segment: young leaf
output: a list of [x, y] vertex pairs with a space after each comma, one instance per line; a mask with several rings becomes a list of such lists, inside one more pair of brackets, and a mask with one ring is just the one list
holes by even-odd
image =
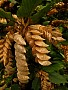
[[32, 13], [33, 11], [37, 6], [38, 5], [43, 1], [41, 0], [22, 0], [22, 3], [20, 7], [17, 12], [18, 17], [29, 17]]
[[35, 90], [39, 90], [40, 88], [40, 79], [36, 77], [35, 78], [32, 83], [32, 89]]

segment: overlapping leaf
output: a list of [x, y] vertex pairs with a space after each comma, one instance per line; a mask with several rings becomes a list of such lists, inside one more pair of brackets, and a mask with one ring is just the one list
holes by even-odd
[[49, 75], [50, 79], [50, 81], [53, 83], [57, 84], [61, 84], [62, 82], [63, 86], [66, 82], [67, 84], [67, 81], [64, 75], [60, 75], [59, 73], [55, 72], [54, 73], [50, 73], [50, 77]]
[[0, 9], [0, 17], [2, 18], [6, 18], [12, 20], [14, 20], [11, 14], [11, 12], [5, 12], [1, 7]]
[[43, 1], [41, 0], [22, 0], [22, 3], [20, 7], [17, 12], [17, 15], [20, 17], [29, 17], [31, 15], [33, 11], [36, 7], [38, 5]]

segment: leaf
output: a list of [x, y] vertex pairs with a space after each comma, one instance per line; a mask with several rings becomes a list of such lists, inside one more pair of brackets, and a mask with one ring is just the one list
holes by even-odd
[[51, 21], [47, 21], [43, 22], [43, 26], [44, 24], [45, 26], [49, 24], [50, 22]]
[[9, 77], [5, 79], [6, 84], [8, 84], [12, 81], [13, 75], [9, 76]]
[[68, 41], [65, 41], [61, 42], [61, 44], [66, 45], [68, 45]]
[[11, 12], [5, 12], [1, 7], [0, 10], [0, 17], [2, 18], [6, 18], [11, 20], [15, 20], [14, 19], [11, 14]]
[[59, 71], [59, 70], [64, 68], [64, 67], [63, 63], [59, 62], [60, 63], [53, 64], [49, 66], [45, 67], [42, 67], [42, 71], [43, 70], [47, 72], [50, 72]]
[[68, 89], [65, 85], [63, 86], [58, 86], [60, 87], [53, 89], [56, 90], [68, 90]]
[[32, 89], [35, 90], [39, 90], [40, 88], [40, 79], [36, 77], [35, 78], [32, 83]]
[[12, 3], [16, 3], [18, 1], [14, 0], [7, 0], [10, 1]]
[[65, 77], [65, 76], [58, 74], [60, 73], [55, 72], [54, 73], [50, 73], [49, 76], [51, 82], [57, 84], [61, 84], [62, 82], [63, 86], [66, 82], [67, 84], [67, 81]]
[[34, 23], [37, 23], [40, 19], [40, 18], [46, 14], [50, 9], [52, 5], [52, 3], [48, 4], [46, 4], [46, 6], [41, 10], [37, 13], [35, 14], [31, 17]]
[[5, 90], [12, 90], [10, 88], [6, 88]]
[[33, 11], [37, 6], [38, 5], [43, 1], [41, 0], [22, 0], [22, 3], [20, 7], [17, 12], [18, 17], [29, 17], [32, 13]]
[[11, 90], [21, 90], [21, 89], [18, 84], [14, 84], [11, 86]]

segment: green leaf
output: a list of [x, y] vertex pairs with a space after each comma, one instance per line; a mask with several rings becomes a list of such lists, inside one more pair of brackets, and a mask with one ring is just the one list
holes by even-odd
[[64, 86], [60, 86], [54, 89], [55, 90], [68, 90], [68, 87]]
[[36, 77], [35, 78], [32, 83], [32, 89], [35, 90], [39, 90], [40, 88], [40, 79]]
[[21, 90], [21, 89], [18, 84], [14, 84], [11, 86], [11, 90]]
[[43, 22], [43, 25], [47, 25], [51, 22], [50, 21], [47, 21]]
[[11, 14], [11, 12], [5, 12], [1, 7], [0, 10], [0, 17], [2, 18], [6, 18], [11, 20], [15, 20], [14, 19]]
[[17, 12], [18, 17], [29, 17], [32, 13], [35, 8], [43, 1], [41, 0], [22, 0], [22, 3], [20, 7]]
[[12, 90], [10, 88], [6, 88], [5, 90]]
[[61, 42], [61, 44], [66, 45], [68, 45], [68, 41], [65, 41]]
[[59, 71], [59, 70], [64, 68], [64, 67], [63, 63], [59, 62], [60, 63], [53, 64], [49, 66], [45, 67], [42, 67], [42, 71], [43, 70], [47, 72], [50, 72]]
[[35, 14], [31, 17], [34, 23], [37, 23], [40, 19], [42, 17], [49, 11], [52, 5], [52, 3], [48, 3], [50, 4], [46, 4], [46, 6], [41, 10], [37, 13]]
[[52, 73], [50, 73], [49, 76], [51, 82], [57, 84], [61, 84], [62, 82], [63, 86], [66, 82], [67, 84], [67, 81], [65, 77], [65, 76], [58, 74], [60, 73], [54, 72]]
[[8, 84], [12, 81], [13, 77], [13, 75], [9, 76], [9, 77], [5, 79], [6, 84]]
[[18, 1], [14, 0], [7, 0], [10, 1], [12, 3], [16, 3]]

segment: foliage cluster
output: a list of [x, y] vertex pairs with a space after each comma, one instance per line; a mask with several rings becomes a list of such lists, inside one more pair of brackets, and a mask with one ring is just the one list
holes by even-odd
[[[65, 40], [61, 42], [58, 42], [58, 44], [55, 44], [55, 42], [50, 42], [48, 41], [50, 40], [46, 39], [45, 44], [46, 42], [49, 46], [46, 48], [51, 52], [47, 54], [52, 58], [50, 60], [52, 64], [48, 66], [44, 66], [39, 64], [34, 61], [35, 58], [32, 53], [31, 48], [29, 45], [29, 44], [26, 40], [26, 47], [25, 45], [26, 50], [26, 54], [28, 66], [30, 74], [29, 75], [29, 82], [25, 85], [25, 90], [28, 90], [26, 89], [33, 90], [48, 90], [48, 89], [42, 89], [41, 85], [40, 74], [39, 76], [37, 75], [39, 71], [43, 71], [49, 74], [48, 78], [49, 77], [48, 81], [51, 82], [51, 89], [49, 89], [50, 90], [68, 90], [68, 4], [67, 0], [1, 0], [0, 3], [0, 40], [5, 38], [8, 32], [14, 33], [18, 31], [19, 33], [20, 32], [17, 26], [15, 27], [15, 23], [18, 23], [19, 25], [19, 22], [16, 22], [15, 16], [14, 18], [13, 15], [17, 15], [17, 17], [22, 19], [25, 21], [21, 22], [24, 24], [21, 26], [24, 32], [24, 29], [31, 25], [38, 25], [40, 24], [49, 27], [49, 25], [50, 25], [55, 28], [59, 28], [59, 29], [62, 34], [62, 38], [66, 39]], [[3, 63], [4, 62], [1, 58], [1, 51], [0, 54], [0, 90], [24, 90], [24, 89], [20, 89], [23, 88], [19, 83], [19, 81], [17, 79], [17, 70], [15, 56], [14, 49], [15, 51], [14, 46], [15, 42], [12, 42], [11, 50], [13, 55], [14, 55], [12, 63], [13, 63], [13, 67], [14, 73], [10, 75], [6, 78], [4, 78], [5, 71], [5, 67]], [[15, 28], [17, 31], [15, 31], [10, 27]], [[0, 43], [1, 45], [1, 41]], [[1, 50], [1, 46], [0, 48]], [[24, 35], [23, 36], [24, 38]]]

